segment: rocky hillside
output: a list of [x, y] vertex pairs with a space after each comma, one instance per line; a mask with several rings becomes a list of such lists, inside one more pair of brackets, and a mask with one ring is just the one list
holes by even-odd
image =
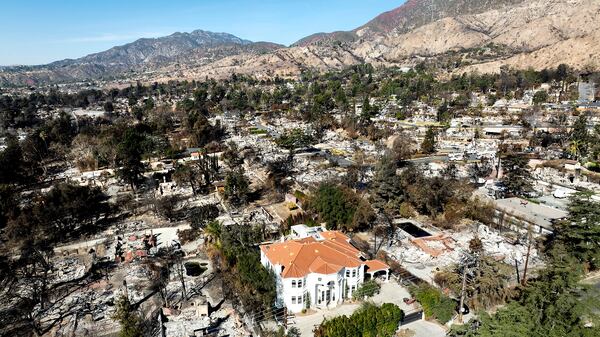
[[377, 59], [385, 63], [397, 63], [412, 59], [426, 57], [443, 58], [452, 53], [459, 55], [453, 59], [460, 69], [477, 69], [485, 71], [497, 71], [502, 64], [522, 68], [531, 67], [535, 68], [554, 67], [561, 63], [566, 63], [578, 68], [583, 67], [597, 59], [600, 47], [597, 43], [600, 31], [600, 0], [529, 0], [513, 6], [496, 9], [476, 14], [446, 17], [408, 32], [396, 31], [377, 41], [366, 41], [356, 46], [355, 53], [360, 57], [367, 59]]
[[410, 0], [397, 9], [383, 14], [353, 31], [313, 35], [288, 48], [271, 43], [253, 43], [225, 34], [218, 34], [199, 31], [187, 34], [177, 33], [165, 38], [139, 40], [133, 43], [79, 59], [62, 61], [45, 66], [0, 69], [0, 85], [32, 83], [45, 83], [94, 78], [116, 78], [149, 80], [194, 79], [207, 77], [222, 78], [235, 73], [252, 75], [258, 77], [295, 76], [306, 70], [326, 71], [365, 62], [380, 66], [413, 65], [424, 60], [429, 60], [454, 73], [469, 71], [494, 72], [504, 65], [521, 68], [531, 67], [540, 69], [565, 63], [577, 68], [600, 68], [600, 0]]
[[[485, 8], [486, 0], [474, 0], [482, 7], [470, 7], [475, 14], [450, 15], [450, 11], [438, 14], [441, 18], [412, 29], [404, 23], [390, 30], [393, 21], [378, 19], [358, 30], [364, 36], [371, 34], [368, 38], [359, 37], [351, 42], [325, 43], [314, 43], [276, 51], [272, 54], [249, 57], [232, 56], [202, 67], [186, 70], [181, 75], [193, 77], [206, 73], [216, 77], [227, 76], [234, 72], [268, 76], [273, 74], [294, 75], [304, 69], [324, 70], [342, 67], [362, 62], [367, 62], [382, 66], [413, 65], [426, 59], [436, 61], [453, 72], [477, 71], [490, 72], [498, 71], [502, 65], [523, 68], [531, 67], [541, 69], [565, 63], [577, 68], [600, 67], [600, 49], [600, 0], [542, 0], [506, 1], [500, 7], [499, 2], [480, 13], [473, 8]], [[423, 4], [417, 0], [408, 2], [399, 9], [407, 10], [405, 6]], [[458, 4], [472, 1], [448, 0], [448, 3]]]
[[387, 12], [383, 13], [364, 25], [348, 32], [320, 33], [309, 36], [293, 44], [293, 46], [321, 45], [336, 42], [349, 42], [361, 39], [374, 38], [375, 36], [388, 34], [392, 32], [405, 33], [432, 22], [445, 18], [459, 15], [480, 13], [494, 9], [517, 5], [525, 0], [408, 0], [402, 6]]

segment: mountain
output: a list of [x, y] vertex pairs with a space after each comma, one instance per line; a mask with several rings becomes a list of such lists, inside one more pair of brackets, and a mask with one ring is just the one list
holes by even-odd
[[86, 56], [77, 60], [67, 60], [56, 62], [49, 65], [59, 67], [72, 64], [85, 63], [106, 64], [104, 65], [116, 64], [126, 66], [133, 66], [144, 64], [162, 63], [200, 48], [205, 49], [218, 47], [224, 45], [232, 45], [247, 46], [253, 43], [247, 40], [242, 39], [230, 34], [222, 33], [215, 33], [199, 30], [189, 33], [180, 33], [178, 32], [166, 37], [156, 38], [144, 38], [128, 44], [121, 46], [114, 47], [106, 51]]
[[382, 14], [355, 30], [314, 34], [299, 41], [290, 47], [264, 42], [250, 42], [228, 34], [197, 31], [190, 33], [178, 33], [158, 39], [145, 39], [75, 60], [65, 60], [43, 66], [29, 67], [8, 67], [0, 70], [0, 86], [11, 84], [39, 84], [94, 79], [121, 79], [125, 80], [162, 81], [175, 79], [224, 78], [234, 73], [251, 75], [261, 79], [276, 76], [293, 77], [306, 70], [327, 71], [362, 63], [370, 63], [376, 66], [411, 66], [428, 59], [442, 66], [450, 73], [478, 72], [498, 72], [502, 66], [540, 69], [554, 67], [564, 63], [576, 68], [599, 68], [600, 54], [600, 0], [409, 0], [396, 9]]
[[362, 39], [372, 38], [378, 35], [384, 35], [394, 31], [404, 33], [420, 27], [424, 25], [447, 17], [461, 15], [479, 13], [493, 9], [509, 6], [513, 6], [522, 2], [525, 0], [408, 0], [404, 4], [397, 8], [381, 14], [362, 26], [347, 32], [320, 33], [304, 38], [293, 44], [293, 46], [304, 46], [318, 44], [327, 44], [333, 42], [347, 42]]
[[180, 63], [197, 66], [203, 65], [225, 57], [240, 54], [264, 54], [285, 46], [272, 43], [248, 41], [227, 33], [215, 33], [201, 30], [197, 30], [190, 33], [175, 33], [166, 37], [154, 38], [145, 38], [98, 53], [93, 54], [77, 59], [68, 59], [51, 63], [47, 65], [6, 67], [0, 70], [0, 85], [6, 85], [10, 83], [28, 84], [49, 83], [72, 81], [81, 81], [91, 79], [109, 79], [129, 76], [133, 73], [151, 72], [165, 66]]
[[232, 56], [201, 67], [187, 70], [183, 76], [192, 78], [207, 73], [214, 77], [226, 77], [233, 72], [251, 74], [256, 76], [285, 75], [296, 75], [307, 69], [325, 71], [365, 62], [378, 66], [414, 65], [424, 60], [431, 60], [447, 67], [449, 72], [460, 73], [473, 71], [488, 72], [498, 72], [503, 65], [519, 68], [541, 69], [555, 67], [562, 63], [578, 68], [599, 68], [600, 48], [600, 0], [459, 0], [435, 1], [439, 4], [427, 20], [424, 11], [424, 1], [411, 0], [395, 10], [382, 15], [354, 31], [356, 35], [350, 40], [348, 33], [318, 34], [303, 40], [313, 43], [298, 43], [290, 48], [277, 50], [269, 54], [246, 57]]
[[380, 60], [383, 63], [392, 63], [405, 62], [411, 59], [433, 58], [455, 62], [460, 71], [498, 71], [502, 65], [524, 68], [530, 67], [540, 69], [547, 67], [555, 67], [561, 63], [566, 63], [577, 68], [587, 67], [597, 59], [600, 52], [600, 22], [597, 18], [600, 13], [600, 0], [527, 0], [508, 6], [496, 7], [477, 13], [448, 16], [417, 28], [408, 31], [396, 29], [377, 41], [366, 41], [356, 46], [354, 50], [360, 57]]

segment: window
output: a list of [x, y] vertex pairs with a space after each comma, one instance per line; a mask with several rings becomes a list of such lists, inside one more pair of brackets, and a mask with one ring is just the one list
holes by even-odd
[[297, 299], [298, 304], [302, 304], [302, 297], [300, 296], [298, 296]]
[[346, 277], [350, 277], [350, 270], [347, 269], [346, 272]]
[[356, 270], [352, 270], [352, 277], [356, 277]]
[[301, 280], [299, 280], [297, 284], [297, 286], [298, 288], [302, 288], [303, 281]]
[[292, 298], [292, 304], [296, 304], [296, 300], [297, 300], [296, 296], [292, 296], [291, 300]]
[[295, 288], [296, 286], [296, 280], [292, 280], [291, 285], [292, 283], [292, 288]]

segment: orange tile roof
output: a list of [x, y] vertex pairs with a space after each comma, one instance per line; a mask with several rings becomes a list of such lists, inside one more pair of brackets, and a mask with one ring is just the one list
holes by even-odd
[[310, 270], [316, 273], [327, 275], [339, 272], [343, 267], [341, 266], [326, 262], [326, 261], [319, 256], [318, 256], [309, 267]]
[[302, 239], [265, 245], [260, 247], [263, 252], [273, 265], [283, 265], [282, 277], [287, 278], [298, 278], [303, 277], [310, 273], [330, 274], [339, 272], [343, 267], [356, 268], [364, 263], [359, 259], [362, 253], [349, 243], [349, 238], [340, 232], [335, 231], [321, 232], [321, 234], [326, 240], [318, 241], [311, 237]]
[[386, 264], [378, 260], [369, 260], [367, 261], [366, 262], [367, 268], [367, 272], [372, 272], [384, 270], [391, 268]]

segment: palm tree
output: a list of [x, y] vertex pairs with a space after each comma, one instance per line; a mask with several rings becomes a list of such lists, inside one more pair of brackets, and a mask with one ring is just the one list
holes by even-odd
[[581, 141], [577, 139], [573, 139], [571, 142], [569, 149], [569, 152], [578, 159], [581, 153], [581, 149], [582, 143]]
[[220, 249], [221, 245], [221, 240], [220, 240], [222, 232], [222, 227], [219, 221], [213, 221], [208, 223], [204, 230], [205, 242], [210, 244], [214, 249]]

